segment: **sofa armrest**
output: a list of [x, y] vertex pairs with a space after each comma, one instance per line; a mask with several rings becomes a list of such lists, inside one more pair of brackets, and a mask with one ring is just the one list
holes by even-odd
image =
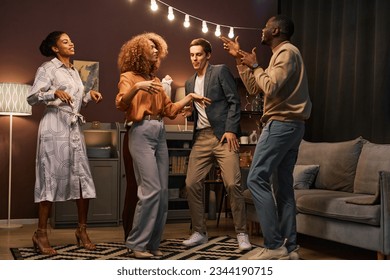
[[381, 200], [381, 223], [383, 238], [383, 252], [386, 256], [390, 254], [390, 171], [379, 171], [379, 184]]

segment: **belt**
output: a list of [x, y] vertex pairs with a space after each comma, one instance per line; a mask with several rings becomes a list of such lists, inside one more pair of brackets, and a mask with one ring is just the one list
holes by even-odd
[[162, 119], [161, 115], [145, 115], [143, 118], [143, 120], [156, 120], [161, 121]]
[[81, 125], [86, 123], [84, 116], [78, 113], [73, 112], [66, 109], [61, 106], [53, 105], [49, 105], [46, 107], [51, 108], [55, 108], [70, 115], [71, 115], [71, 125], [78, 123]]
[[212, 127], [204, 127], [206, 128], [197, 129], [196, 132], [206, 132], [204, 133], [209, 132], [213, 132], [213, 131]]

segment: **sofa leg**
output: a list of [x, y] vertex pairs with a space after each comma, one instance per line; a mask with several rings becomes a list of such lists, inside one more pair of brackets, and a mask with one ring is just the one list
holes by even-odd
[[377, 259], [380, 260], [388, 260], [390, 259], [390, 255], [385, 255], [382, 253], [378, 251], [377, 254]]

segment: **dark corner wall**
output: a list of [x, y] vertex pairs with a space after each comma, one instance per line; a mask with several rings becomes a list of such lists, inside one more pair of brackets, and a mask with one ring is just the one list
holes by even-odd
[[360, 136], [371, 142], [381, 144], [390, 143], [390, 81], [389, 77], [390, 69], [390, 33], [388, 29], [390, 18], [388, 14], [390, 7], [390, 1], [386, 0], [280, 0], [280, 12], [289, 15], [295, 22], [295, 33], [292, 38], [292, 42], [300, 49], [305, 62], [309, 83], [310, 96], [313, 103], [312, 114], [306, 126], [306, 132], [305, 139], [313, 141], [327, 141], [332, 142], [350, 140]]
[[[185, 80], [193, 74], [188, 52], [188, 46], [191, 40], [197, 37], [205, 37], [213, 44], [212, 64], [227, 63], [233, 73], [237, 76], [233, 59], [226, 54], [220, 41], [214, 35], [214, 27], [210, 26], [207, 34], [201, 33], [201, 22], [191, 19], [191, 26], [189, 30], [183, 28], [183, 15], [177, 14], [174, 22], [167, 21], [167, 7], [162, 5], [157, 13], [150, 12], [150, 0], [51, 0], [29, 1], [0, 0], [0, 21], [0, 82], [12, 82], [32, 84], [36, 70], [47, 59], [39, 53], [38, 46], [48, 33], [55, 30], [61, 30], [67, 32], [75, 43], [76, 53], [74, 59], [79, 60], [98, 61], [100, 66], [99, 79], [99, 90], [104, 96], [104, 101], [100, 105], [91, 104], [81, 112], [88, 121], [123, 122], [123, 114], [115, 109], [114, 100], [117, 92], [118, 72], [116, 64], [117, 56], [121, 45], [134, 35], [144, 32], [156, 32], [165, 38], [169, 47], [169, 53], [158, 73], [161, 78], [168, 74], [174, 79], [173, 92], [179, 86], [184, 85]], [[263, 46], [259, 46], [261, 33], [260, 29], [269, 17], [277, 13], [278, 0], [247, 0], [243, 2], [235, 0], [202, 0], [196, 1], [164, 0], [164, 2], [180, 10], [207, 21], [231, 26], [258, 28], [260, 30], [235, 30], [235, 34], [240, 36], [242, 47], [249, 50], [257, 45], [260, 64], [266, 66], [271, 54], [269, 49]], [[35, 106], [31, 117], [14, 117], [13, 128], [12, 199], [11, 219], [26, 219], [37, 218], [37, 205], [33, 203], [33, 191], [35, 179], [35, 154], [38, 124], [43, 112], [43, 107]], [[0, 115], [0, 219], [7, 219], [8, 191], [9, 123], [9, 117]]]

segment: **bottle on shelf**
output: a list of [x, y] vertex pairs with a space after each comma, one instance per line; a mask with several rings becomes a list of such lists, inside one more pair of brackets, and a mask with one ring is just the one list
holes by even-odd
[[257, 140], [257, 135], [256, 130], [253, 130], [249, 137], [249, 144], [256, 144], [258, 139]]
[[262, 112], [263, 100], [261, 94], [257, 94], [255, 98], [252, 100], [251, 105], [251, 110], [253, 111]]

